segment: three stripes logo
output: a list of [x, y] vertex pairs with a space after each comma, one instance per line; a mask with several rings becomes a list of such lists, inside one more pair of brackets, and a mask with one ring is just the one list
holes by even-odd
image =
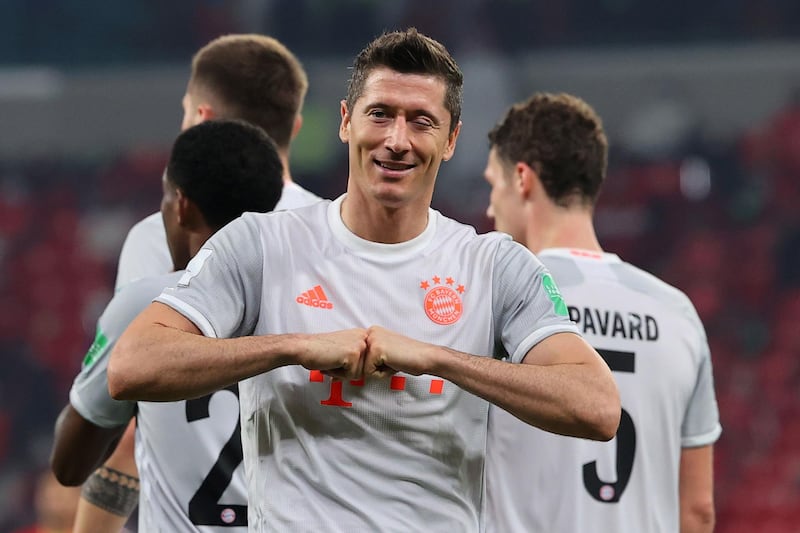
[[323, 309], [333, 309], [333, 304], [328, 299], [320, 284], [316, 286], [300, 295], [296, 297], [296, 302], [308, 306]]

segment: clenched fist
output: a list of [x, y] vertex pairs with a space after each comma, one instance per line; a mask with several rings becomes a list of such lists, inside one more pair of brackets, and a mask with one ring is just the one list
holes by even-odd
[[319, 370], [332, 377], [343, 380], [354, 379], [360, 379], [364, 374], [364, 363], [367, 344], [367, 330], [360, 328], [352, 329], [312, 335], [308, 337], [297, 357], [297, 363], [310, 370]]
[[379, 326], [372, 326], [367, 331], [365, 360], [363, 364], [363, 372], [366, 377], [385, 377], [400, 371], [413, 375], [421, 375], [429, 372], [432, 365], [433, 345], [415, 340]]

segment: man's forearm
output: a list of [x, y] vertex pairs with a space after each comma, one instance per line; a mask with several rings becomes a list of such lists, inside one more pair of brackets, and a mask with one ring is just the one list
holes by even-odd
[[138, 504], [139, 492], [139, 478], [134, 474], [114, 469], [107, 466], [102, 466], [96, 470], [82, 486], [78, 512], [76, 516], [75, 533], [82, 531], [97, 533], [101, 531], [119, 531]]
[[54, 441], [50, 459], [51, 467], [56, 477], [62, 485], [77, 486], [84, 482], [91, 474], [112, 452], [124, 429], [124, 425], [114, 428], [104, 428], [97, 426], [86, 420], [73, 408], [71, 404], [67, 404], [62, 411], [57, 420], [54, 431]]
[[713, 445], [706, 445], [698, 447], [682, 448], [680, 462], [679, 488], [681, 533], [710, 533], [714, 530], [715, 520], [713, 474]]
[[437, 358], [440, 364], [435, 373], [440, 376], [506, 410], [527, 423], [554, 433], [598, 440], [609, 440], [615, 435], [621, 413], [618, 393], [612, 377], [604, 372], [603, 368], [590, 363], [541, 365], [529, 364], [514, 364], [485, 357], [478, 357], [445, 348], [440, 348], [448, 353]]
[[297, 336], [285, 335], [214, 339], [160, 325], [149, 325], [128, 330], [117, 344], [112, 354], [108, 370], [109, 387], [112, 397], [119, 399], [153, 401], [173, 401], [205, 395], [247, 378], [287, 364], [291, 361], [290, 354], [294, 343], [298, 342]]

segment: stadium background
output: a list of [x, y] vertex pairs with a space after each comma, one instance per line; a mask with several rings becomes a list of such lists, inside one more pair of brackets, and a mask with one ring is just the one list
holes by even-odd
[[93, 333], [94, 321], [111, 294], [117, 257], [127, 228], [159, 207], [161, 170], [181, 120], [181, 103], [191, 54], [209, 39], [228, 32], [266, 32], [284, 41], [307, 67], [310, 83], [304, 126], [292, 155], [293, 173], [302, 184], [323, 196], [334, 197], [345, 189], [347, 152], [337, 139], [338, 107], [353, 55], [381, 30], [414, 25], [447, 45], [465, 70], [464, 126], [454, 160], [443, 166], [433, 205], [486, 231], [492, 227], [484, 215], [489, 192], [481, 177], [487, 151], [486, 133], [507, 105], [537, 90], [573, 92], [594, 105], [604, 119], [612, 145], [610, 173], [596, 214], [602, 244], [625, 259], [642, 266], [689, 293], [704, 321], [710, 340], [723, 427], [715, 458], [718, 533], [800, 531], [800, 178], [800, 3], [795, 0], [728, 0], [653, 2], [630, 0], [568, 0], [550, 3], [515, 0], [336, 0], [180, 0], [56, 1], [4, 0], [0, 5], [0, 432], [0, 532], [33, 521], [33, 479], [46, 464], [54, 420]]

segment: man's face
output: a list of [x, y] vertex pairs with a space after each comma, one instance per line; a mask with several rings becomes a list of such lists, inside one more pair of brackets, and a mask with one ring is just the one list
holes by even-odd
[[484, 172], [484, 177], [491, 187], [489, 206], [487, 210], [487, 216], [494, 221], [496, 230], [510, 234], [516, 241], [524, 243], [525, 219], [523, 198], [515, 184], [514, 166], [503, 162], [493, 147], [489, 154], [486, 168]]
[[162, 192], [161, 211], [163, 223], [165, 228], [168, 246], [173, 263], [173, 269], [178, 270], [185, 269], [190, 257], [187, 234], [180, 225], [179, 218], [179, 203], [178, 192], [175, 186], [167, 177], [166, 169], [162, 177]]
[[377, 68], [369, 74], [361, 95], [349, 111], [342, 101], [340, 139], [349, 144], [350, 181], [347, 188], [355, 187], [365, 196], [376, 199], [386, 207], [397, 208], [416, 200], [430, 203], [436, 176], [442, 160], [447, 160], [453, 155], [460, 125], [450, 134], [451, 115], [444, 106], [446, 86], [442, 78], [426, 75], [400, 73], [387, 68]]

